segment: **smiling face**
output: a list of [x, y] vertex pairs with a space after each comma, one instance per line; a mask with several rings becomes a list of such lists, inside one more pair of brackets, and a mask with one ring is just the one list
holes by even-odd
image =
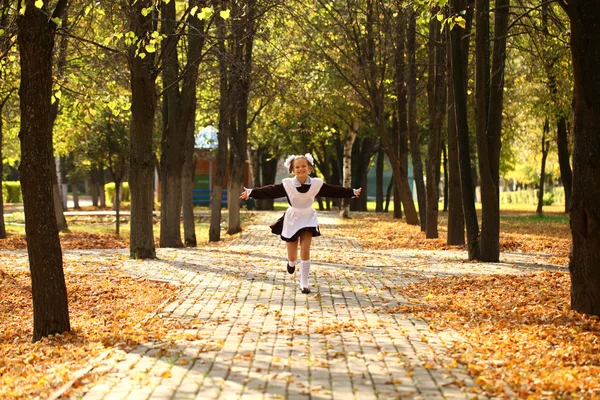
[[296, 177], [299, 181], [304, 182], [309, 174], [312, 172], [312, 167], [305, 158], [298, 158], [294, 160], [292, 168], [292, 172]]

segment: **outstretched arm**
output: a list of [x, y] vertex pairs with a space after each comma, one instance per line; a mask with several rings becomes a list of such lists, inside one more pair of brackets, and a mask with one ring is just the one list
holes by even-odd
[[363, 188], [355, 189], [342, 187], [337, 185], [323, 184], [318, 194], [318, 196], [337, 198], [358, 198]]
[[240, 199], [246, 200], [250, 197], [258, 199], [273, 199], [287, 196], [285, 190], [282, 184], [278, 184], [276, 185], [270, 185], [258, 188], [253, 189], [249, 189], [244, 187], [244, 191], [240, 194]]

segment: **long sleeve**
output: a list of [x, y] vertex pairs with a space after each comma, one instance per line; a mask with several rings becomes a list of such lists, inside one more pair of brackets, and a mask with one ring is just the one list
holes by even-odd
[[275, 185], [269, 185], [257, 188], [251, 190], [250, 197], [257, 199], [274, 199], [284, 197], [286, 197], [286, 192], [282, 184], [277, 184]]
[[351, 198], [355, 196], [353, 188], [346, 188], [342, 186], [326, 184], [323, 184], [317, 196], [329, 197], [334, 198]]

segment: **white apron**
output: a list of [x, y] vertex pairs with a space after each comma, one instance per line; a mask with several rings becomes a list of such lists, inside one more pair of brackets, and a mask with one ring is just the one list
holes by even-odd
[[286, 211], [281, 236], [289, 239], [299, 230], [303, 228], [310, 227], [318, 228], [317, 213], [312, 205], [316, 196], [320, 190], [323, 184], [323, 180], [319, 178], [311, 178], [311, 188], [305, 193], [300, 193], [292, 182], [293, 178], [286, 178], [281, 181], [291, 204], [291, 205]]

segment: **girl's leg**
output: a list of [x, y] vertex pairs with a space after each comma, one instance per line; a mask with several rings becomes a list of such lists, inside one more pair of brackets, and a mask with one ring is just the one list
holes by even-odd
[[298, 239], [297, 241], [291, 242], [286, 242], [287, 252], [288, 255], [287, 270], [289, 274], [293, 274], [295, 271], [295, 266], [298, 254]]
[[312, 232], [302, 232], [300, 237], [301, 255], [301, 288], [302, 292], [307, 294], [310, 293], [310, 288], [308, 283], [308, 279], [310, 274], [310, 247], [312, 239]]
[[300, 245], [301, 251], [300, 249], [301, 259], [304, 260], [310, 260], [310, 249], [312, 238], [312, 232], [305, 231], [300, 234]]

